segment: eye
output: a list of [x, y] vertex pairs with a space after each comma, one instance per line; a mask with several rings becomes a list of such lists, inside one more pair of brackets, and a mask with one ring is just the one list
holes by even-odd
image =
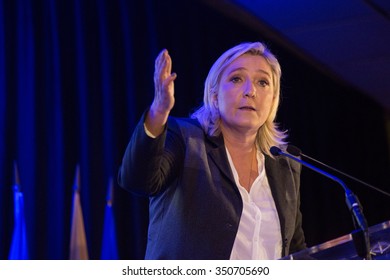
[[234, 76], [230, 78], [230, 81], [234, 83], [237, 83], [243, 80], [238, 76]]
[[263, 87], [269, 86], [269, 82], [266, 80], [259, 80], [258, 84]]

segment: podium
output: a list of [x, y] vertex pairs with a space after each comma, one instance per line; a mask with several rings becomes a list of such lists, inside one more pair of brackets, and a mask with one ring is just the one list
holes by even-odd
[[[327, 260], [359, 260], [363, 259], [359, 255], [357, 250], [358, 246], [356, 239], [353, 235], [355, 233], [352, 233], [306, 249], [287, 256], [281, 259], [296, 260], [308, 259]], [[390, 220], [368, 228], [369, 237], [371, 246], [370, 252], [373, 260], [390, 260]]]

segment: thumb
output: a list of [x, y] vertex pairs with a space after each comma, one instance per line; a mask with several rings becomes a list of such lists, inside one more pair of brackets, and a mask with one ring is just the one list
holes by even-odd
[[171, 73], [170, 78], [172, 81], [176, 79], [177, 75], [176, 73]]

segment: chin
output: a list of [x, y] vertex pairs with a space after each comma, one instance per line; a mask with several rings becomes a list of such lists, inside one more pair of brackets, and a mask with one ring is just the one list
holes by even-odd
[[237, 123], [236, 126], [242, 128], [240, 129], [245, 129], [249, 131], [251, 131], [252, 130], [257, 132], [257, 130], [261, 127], [258, 123], [254, 123], [250, 122], [252, 123], [242, 122], [244, 123]]

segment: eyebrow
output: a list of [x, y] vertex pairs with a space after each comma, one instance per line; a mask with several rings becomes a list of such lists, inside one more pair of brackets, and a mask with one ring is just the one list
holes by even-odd
[[[228, 76], [229, 75], [234, 72], [244, 70], [248, 70], [244, 67], [238, 67], [236, 68], [235, 68], [228, 72]], [[259, 69], [255, 71], [258, 72], [265, 74], [269, 77], [271, 77], [270, 73], [265, 70]]]

